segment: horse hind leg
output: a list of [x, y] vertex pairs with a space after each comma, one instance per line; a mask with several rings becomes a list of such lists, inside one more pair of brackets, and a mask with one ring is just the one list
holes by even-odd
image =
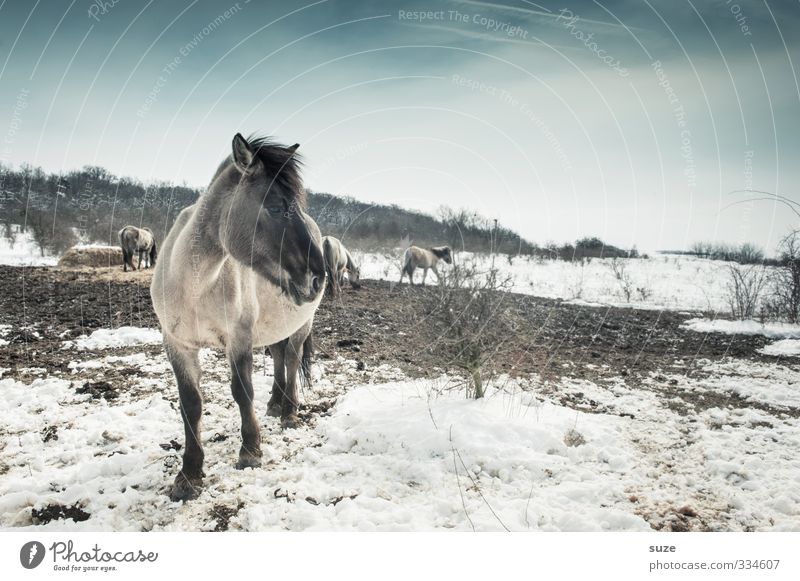
[[297, 340], [297, 333], [289, 339], [287, 344], [285, 361], [286, 369], [286, 389], [284, 390], [281, 413], [281, 426], [288, 429], [298, 427], [300, 422], [297, 413], [299, 406], [299, 395], [297, 387], [297, 380], [302, 358], [303, 350], [303, 339]]
[[[275, 360], [275, 375], [276, 381], [273, 385], [273, 391], [268, 408], [269, 415], [277, 415], [277, 405], [280, 401], [281, 426], [286, 429], [296, 428], [301, 423], [297, 414], [299, 405], [299, 396], [297, 384], [298, 376], [302, 365], [304, 375], [307, 379], [311, 352], [311, 323], [309, 322], [289, 338], [280, 343], [279, 358]], [[269, 348], [274, 355], [273, 346]]]
[[274, 417], [281, 417], [283, 395], [286, 388], [285, 363], [285, 351], [288, 340], [285, 340], [269, 346], [269, 351], [273, 360], [274, 374], [271, 396], [267, 406], [267, 415]]
[[231, 388], [233, 397], [239, 407], [242, 425], [241, 429], [242, 443], [236, 468], [241, 469], [249, 467], [261, 467], [261, 442], [259, 425], [255, 413], [253, 401], [254, 393], [252, 382], [252, 370], [253, 366], [252, 347], [248, 346], [234, 350], [229, 353], [229, 358], [232, 374]]
[[185, 442], [182, 467], [169, 493], [170, 498], [174, 501], [190, 500], [198, 497], [202, 488], [204, 452], [202, 448], [200, 436], [200, 421], [202, 414], [202, 398], [199, 387], [201, 373], [197, 350], [184, 350], [166, 343], [165, 348], [177, 381], [180, 401], [180, 408], [185, 430]]

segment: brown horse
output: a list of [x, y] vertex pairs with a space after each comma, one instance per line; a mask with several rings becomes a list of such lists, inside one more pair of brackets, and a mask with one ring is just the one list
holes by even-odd
[[423, 270], [422, 285], [424, 286], [426, 276], [429, 269], [435, 272], [438, 281], [440, 277], [437, 268], [438, 260], [443, 260], [448, 264], [452, 264], [452, 252], [449, 246], [434, 247], [427, 249], [411, 246], [406, 250], [404, 254], [400, 280], [398, 284], [401, 283], [405, 275], [408, 274], [410, 284], [413, 286], [413, 276], [416, 269], [421, 267]]
[[196, 498], [202, 486], [204, 452], [201, 443], [199, 423], [202, 415], [198, 350], [204, 346], [226, 350], [232, 371], [231, 390], [241, 414], [242, 439], [237, 468], [260, 466], [262, 453], [259, 423], [254, 410], [252, 376], [254, 347], [269, 346], [275, 366], [274, 381], [267, 413], [281, 416], [284, 428], [297, 426], [298, 394], [296, 380], [299, 369], [308, 380], [313, 316], [322, 298], [326, 278], [319, 227], [304, 211], [305, 197], [295, 152], [298, 146], [284, 147], [262, 138], [247, 140], [238, 133], [233, 140], [233, 153], [218, 168], [207, 191], [194, 205], [182, 210], [164, 243], [151, 286], [153, 305], [161, 325], [165, 347], [177, 381], [186, 442], [182, 467], [169, 494], [174, 501]]
[[332, 296], [338, 295], [344, 282], [345, 273], [347, 273], [349, 282], [352, 288], [356, 289], [360, 288], [360, 271], [349, 252], [344, 246], [339, 239], [332, 236], [323, 236], [323, 255], [325, 260], [328, 279], [328, 288]]

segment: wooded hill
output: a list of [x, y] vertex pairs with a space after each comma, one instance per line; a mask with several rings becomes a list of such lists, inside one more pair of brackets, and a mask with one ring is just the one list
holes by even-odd
[[[172, 225], [180, 210], [196, 201], [202, 192], [195, 188], [163, 182], [145, 184], [135, 179], [115, 176], [102, 167], [90, 166], [60, 176], [26, 165], [15, 170], [0, 164], [0, 216], [6, 236], [12, 236], [12, 224], [20, 224], [30, 231], [43, 253], [58, 254], [79, 241], [110, 244], [117, 244], [117, 232], [126, 224], [149, 226], [161, 240]], [[473, 212], [441, 208], [437, 217], [393, 205], [369, 204], [349, 197], [308, 191], [308, 212], [317, 222], [322, 232], [342, 239], [346, 245], [363, 250], [388, 250], [412, 244], [427, 246], [448, 244], [457, 251], [488, 252], [535, 255], [568, 260], [586, 257], [636, 256], [635, 252], [606, 245], [597, 238], [585, 238], [573, 244], [551, 244], [541, 247], [520, 237], [517, 233]]]

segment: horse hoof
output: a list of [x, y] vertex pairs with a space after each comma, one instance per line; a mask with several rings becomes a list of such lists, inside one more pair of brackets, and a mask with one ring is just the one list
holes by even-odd
[[291, 414], [281, 419], [281, 425], [283, 429], [294, 429], [300, 427], [300, 421], [299, 417], [295, 414]]
[[246, 468], [257, 468], [261, 467], [261, 452], [254, 453], [250, 452], [240, 451], [239, 459], [234, 467], [238, 470], [242, 470]]
[[172, 501], [176, 502], [192, 500], [196, 499], [200, 494], [202, 490], [202, 478], [188, 478], [181, 472], [176, 478], [169, 492], [169, 496]]
[[280, 417], [282, 409], [281, 403], [269, 403], [267, 409], [267, 415], [271, 417]]

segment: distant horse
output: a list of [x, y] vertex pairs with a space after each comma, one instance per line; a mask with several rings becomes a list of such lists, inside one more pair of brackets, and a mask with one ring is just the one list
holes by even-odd
[[169, 494], [174, 501], [196, 498], [202, 486], [204, 452], [201, 445], [199, 425], [202, 414], [198, 352], [201, 347], [225, 348], [232, 371], [231, 391], [240, 411], [242, 443], [236, 468], [261, 466], [260, 426], [253, 407], [253, 347], [268, 346], [274, 362], [274, 379], [267, 415], [280, 416], [285, 429], [298, 426], [298, 370], [308, 382], [312, 346], [311, 329], [314, 316], [321, 301], [326, 277], [321, 245], [321, 234], [316, 224], [305, 212], [305, 195], [295, 152], [298, 146], [284, 147], [262, 138], [247, 140], [238, 133], [233, 139], [232, 154], [218, 167], [209, 187], [194, 205], [182, 210], [166, 239], [151, 285], [152, 304], [161, 324], [166, 352], [176, 376], [185, 431], [185, 448], [182, 467]]
[[119, 239], [123, 254], [123, 268], [126, 273], [129, 265], [132, 270], [137, 270], [133, 263], [134, 256], [138, 255], [139, 258], [138, 267], [140, 270], [144, 258], [145, 262], [145, 269], [155, 265], [157, 254], [157, 248], [153, 232], [148, 228], [138, 228], [132, 225], [128, 225], [119, 231]]
[[356, 289], [360, 288], [360, 271], [353, 260], [352, 257], [340, 240], [332, 236], [324, 236], [322, 240], [323, 250], [323, 254], [326, 265], [326, 270], [328, 278], [328, 287], [332, 296], [337, 296], [344, 282], [344, 277], [346, 271], [348, 274], [348, 279], [352, 288]]
[[399, 283], [401, 283], [405, 275], [408, 274], [410, 283], [413, 287], [413, 276], [416, 269], [421, 267], [423, 270], [422, 285], [424, 286], [426, 276], [429, 269], [435, 273], [438, 281], [440, 277], [437, 266], [440, 259], [448, 264], [452, 264], [452, 252], [449, 246], [434, 247], [427, 249], [411, 246], [404, 253], [401, 275]]

